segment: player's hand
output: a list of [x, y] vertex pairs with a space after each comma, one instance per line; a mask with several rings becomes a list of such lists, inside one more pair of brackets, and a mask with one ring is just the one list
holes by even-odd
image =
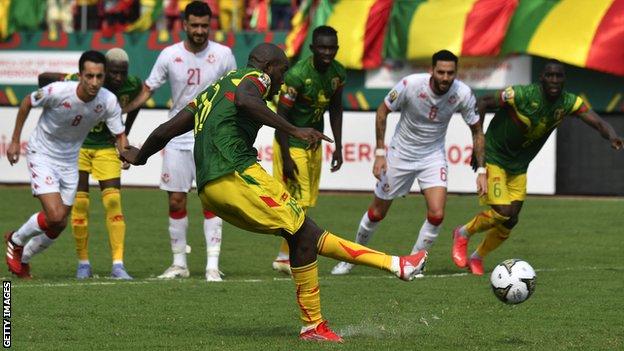
[[610, 140], [611, 146], [613, 149], [618, 150], [624, 148], [624, 142], [622, 138], [620, 137], [615, 137]]
[[333, 140], [313, 128], [297, 128], [292, 135], [297, 138], [305, 141], [310, 145], [316, 145], [319, 141], [324, 140], [333, 143]]
[[127, 146], [125, 147], [124, 151], [122, 151], [119, 157], [122, 161], [126, 162], [133, 165], [142, 165], [146, 163], [145, 159], [144, 161], [138, 160], [138, 157], [139, 149], [133, 146]]
[[123, 161], [121, 167], [124, 170], [128, 170], [130, 168], [131, 164], [125, 161]]
[[476, 183], [477, 181], [477, 194], [480, 196], [486, 195], [488, 191], [487, 176], [486, 174], [479, 174], [478, 173]]
[[478, 168], [477, 159], [474, 155], [471, 158], [470, 164], [474, 172], [476, 172]]
[[373, 175], [379, 180], [381, 180], [381, 175], [386, 172], [387, 168], [387, 162], [385, 156], [376, 156], [375, 159], [373, 169]]
[[295, 182], [297, 181], [296, 176], [298, 173], [298, 169], [296, 164], [292, 158], [288, 157], [287, 159], [283, 159], [283, 172], [284, 182], [292, 181]]
[[342, 149], [337, 149], [333, 152], [332, 156], [331, 167], [331, 172], [335, 172], [339, 170], [343, 163]]
[[11, 142], [8, 149], [7, 150], [7, 158], [10, 163], [11, 166], [19, 161], [20, 153], [20, 143], [18, 142]]

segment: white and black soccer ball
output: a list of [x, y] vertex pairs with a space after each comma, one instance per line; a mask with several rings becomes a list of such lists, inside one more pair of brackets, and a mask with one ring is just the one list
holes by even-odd
[[532, 295], [535, 290], [536, 280], [536, 275], [534, 269], [525, 261], [518, 259], [508, 259], [496, 266], [492, 272], [490, 279], [492, 288], [494, 293], [498, 299], [508, 304], [518, 304], [524, 302]]

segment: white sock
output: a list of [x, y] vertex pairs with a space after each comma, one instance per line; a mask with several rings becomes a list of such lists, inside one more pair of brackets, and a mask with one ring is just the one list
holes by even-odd
[[482, 260], [483, 258], [479, 255], [477, 251], [475, 251], [471, 254], [470, 258], [473, 259]]
[[278, 254], [275, 259], [276, 260], [289, 260], [289, 253], [284, 252], [280, 250], [278, 253]]
[[424, 249], [429, 250], [432, 246], [438, 236], [440, 228], [440, 225], [436, 226], [431, 224], [426, 218], [421, 228], [416, 242], [412, 250], [412, 254]]
[[363, 245], [366, 245], [372, 237], [376, 229], [380, 222], [380, 221], [374, 222], [370, 220], [368, 215], [368, 211], [364, 213], [364, 214], [360, 222], [356, 237], [356, 242]]
[[186, 252], [186, 237], [188, 226], [188, 215], [180, 219], [176, 219], [169, 217], [169, 231], [171, 243], [171, 247], [173, 255], [173, 265], [175, 265], [183, 267], [187, 267]]
[[39, 211], [30, 217], [12, 236], [12, 241], [16, 244], [20, 246], [24, 246], [30, 239], [36, 236], [45, 233], [40, 227], [37, 219], [39, 215]]
[[207, 253], [207, 261], [206, 270], [213, 269], [218, 270], [218, 266], [220, 250], [222, 238], [222, 226], [223, 222], [221, 218], [217, 217], [212, 218], [204, 220], [204, 232], [206, 241]]
[[459, 228], [459, 234], [464, 237], [467, 238], [469, 237], [469, 234], [467, 230], [465, 225], [464, 225]]
[[50, 238], [46, 234], [41, 234], [34, 237], [30, 240], [28, 242], [25, 246], [22, 255], [22, 263], [29, 263], [32, 257], [37, 254], [43, 251], [53, 244], [55, 240]]

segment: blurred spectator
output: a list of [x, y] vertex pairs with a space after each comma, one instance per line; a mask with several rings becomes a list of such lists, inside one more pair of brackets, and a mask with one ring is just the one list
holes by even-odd
[[245, 14], [245, 0], [218, 0], [219, 21], [221, 30], [228, 31], [238, 31], [242, 30], [243, 26], [243, 18]]
[[[143, 31], [150, 30], [156, 23], [156, 27], [158, 27], [158, 22], [164, 22], [163, 9], [163, 0], [140, 0], [140, 15], [138, 19], [134, 22], [126, 27], [126, 32]], [[161, 26], [164, 28], [164, 25]]]
[[[182, 23], [184, 16], [184, 11], [186, 7], [192, 0], [165, 0], [165, 15], [167, 19], [167, 29], [171, 31], [182, 31]], [[207, 3], [211, 10], [212, 14], [210, 25], [211, 29], [215, 30], [219, 29], [219, 20], [218, 22], [219, 11], [218, 0], [202, 0]]]
[[110, 37], [115, 33], [124, 31], [127, 24], [134, 22], [138, 19], [140, 10], [140, 3], [136, 0], [104, 0], [104, 19], [101, 29], [104, 37]]
[[291, 30], [291, 20], [298, 6], [298, 0], [270, 0], [271, 22], [271, 30]]
[[265, 31], [269, 30], [271, 18], [270, 17], [269, 6], [270, 8], [270, 0], [249, 0], [247, 8], [248, 16], [250, 17], [249, 22], [249, 28], [258, 31]]
[[74, 1], [72, 0], [47, 0], [47, 24], [49, 39], [54, 41], [57, 40], [59, 31], [63, 31], [69, 33], [73, 32], [73, 24], [72, 9]]
[[76, 0], [74, 11], [74, 30], [98, 30], [101, 26], [101, 20], [103, 17], [103, 13], [104, 9], [102, 0]]

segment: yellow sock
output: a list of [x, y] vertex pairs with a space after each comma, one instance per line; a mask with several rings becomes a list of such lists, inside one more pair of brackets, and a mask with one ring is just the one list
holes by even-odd
[[284, 239], [282, 239], [279, 250], [278, 256], [281, 256], [288, 257], [289, 253], [289, 249], [288, 242]]
[[373, 250], [367, 247], [341, 238], [325, 230], [318, 242], [318, 253], [323, 256], [330, 257], [338, 260], [385, 270], [391, 272], [392, 256], [385, 254], [385, 253]]
[[77, 255], [79, 260], [88, 260], [88, 235], [89, 197], [89, 193], [87, 192], [77, 191], [71, 213], [72, 222], [72, 231], [75, 241]]
[[312, 263], [301, 267], [291, 267], [293, 279], [296, 285], [296, 293], [297, 303], [301, 312], [300, 316], [305, 326], [315, 326], [323, 321], [320, 308], [320, 291], [318, 279], [318, 273], [317, 260]]
[[499, 224], [495, 226], [486, 232], [485, 236], [477, 248], [476, 252], [480, 257], [484, 257], [501, 245], [503, 241], [504, 241], [509, 237], [511, 230]]
[[478, 214], [471, 220], [465, 225], [465, 227], [470, 236], [476, 233], [485, 231], [499, 224], [506, 222], [510, 218], [501, 215], [492, 209], [488, 209]]
[[102, 200], [105, 210], [106, 224], [109, 234], [109, 240], [111, 249], [112, 261], [123, 261], [125, 231], [126, 227], [123, 214], [122, 215], [120, 193], [119, 189], [113, 188], [108, 188], [103, 190], [102, 195]]

